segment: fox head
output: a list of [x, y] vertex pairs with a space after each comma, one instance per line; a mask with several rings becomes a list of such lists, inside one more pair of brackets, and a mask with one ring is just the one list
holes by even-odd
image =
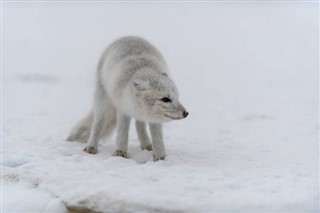
[[179, 101], [179, 97], [177, 89], [173, 81], [166, 75], [157, 75], [155, 76], [145, 76], [134, 78], [132, 82], [132, 90], [138, 104], [139, 110], [143, 111], [146, 118], [150, 121], [163, 122], [167, 122], [173, 120], [177, 120], [185, 118], [188, 116], [188, 112], [186, 110]]

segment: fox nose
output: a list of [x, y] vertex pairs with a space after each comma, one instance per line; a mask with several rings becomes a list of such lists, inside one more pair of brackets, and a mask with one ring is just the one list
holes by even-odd
[[183, 113], [183, 117], [186, 118], [187, 117], [189, 113], [185, 111]]

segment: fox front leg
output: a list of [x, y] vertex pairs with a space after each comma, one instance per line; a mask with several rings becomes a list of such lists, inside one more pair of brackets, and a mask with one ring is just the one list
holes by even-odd
[[166, 155], [165, 153], [165, 149], [163, 139], [162, 128], [162, 124], [156, 123], [149, 123], [151, 135], [152, 137], [152, 141], [154, 161], [163, 160], [164, 160]]
[[150, 142], [150, 139], [148, 135], [146, 130], [146, 126], [145, 122], [141, 121], [136, 121], [136, 129], [139, 141], [140, 141], [140, 145], [142, 150], [146, 150], [150, 151], [152, 150], [152, 146]]

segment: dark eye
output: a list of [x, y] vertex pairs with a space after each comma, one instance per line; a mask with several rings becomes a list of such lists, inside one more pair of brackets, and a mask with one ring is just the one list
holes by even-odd
[[161, 101], [166, 102], [171, 102], [171, 99], [170, 99], [166, 97], [165, 97], [161, 99]]

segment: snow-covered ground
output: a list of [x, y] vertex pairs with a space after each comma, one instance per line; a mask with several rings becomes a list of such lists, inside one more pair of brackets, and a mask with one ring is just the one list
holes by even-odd
[[[100, 212], [319, 212], [319, 102], [318, 84], [319, 58], [318, 4], [298, 2], [214, 3], [63, 3], [16, 3], [4, 2], [2, 18], [2, 153], [2, 212], [66, 212], [70, 210], [89, 209]], [[181, 101], [191, 113], [187, 119], [166, 124], [164, 131], [168, 156], [165, 161], [153, 162], [151, 152], [140, 150], [135, 131], [131, 127], [129, 152], [130, 160], [111, 156], [115, 148], [114, 137], [101, 143], [98, 155], [90, 155], [82, 151], [86, 144], [68, 142], [64, 140], [75, 123], [90, 110], [92, 99], [95, 69], [99, 57], [104, 48], [115, 39], [125, 35], [141, 35], [156, 45], [166, 58], [181, 95]]]

